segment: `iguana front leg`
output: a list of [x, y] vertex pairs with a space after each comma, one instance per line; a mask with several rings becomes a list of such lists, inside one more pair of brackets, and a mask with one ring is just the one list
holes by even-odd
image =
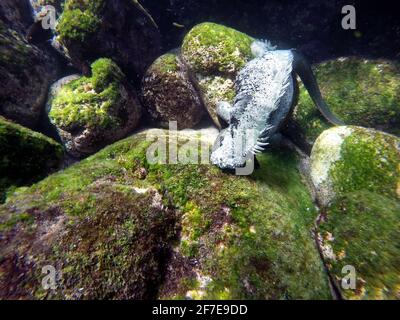
[[218, 102], [217, 107], [217, 115], [224, 121], [228, 124], [230, 123], [231, 115], [233, 108], [233, 106], [229, 103], [225, 101], [220, 101], [222, 102]]

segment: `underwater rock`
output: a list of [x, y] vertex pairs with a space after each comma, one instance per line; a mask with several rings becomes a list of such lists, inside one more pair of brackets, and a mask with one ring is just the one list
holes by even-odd
[[193, 128], [198, 124], [204, 115], [204, 108], [200, 97], [191, 81], [187, 71], [180, 61], [178, 56], [174, 53], [168, 53], [157, 59], [148, 70], [143, 78], [142, 87], [142, 97], [143, 103], [152, 121], [156, 124], [168, 128], [169, 121], [177, 121], [178, 129]]
[[[325, 264], [342, 298], [347, 299], [387, 300], [400, 299], [399, 261], [400, 251], [399, 247], [400, 239], [400, 201], [384, 195], [364, 189], [348, 193], [336, 199], [327, 209], [323, 220], [318, 229], [320, 246], [325, 260]], [[354, 286], [350, 287], [343, 286], [342, 280], [351, 285], [350, 278], [354, 276]]]
[[[60, 204], [38, 208], [33, 208], [28, 205], [26, 211], [21, 212], [21, 207], [2, 209], [0, 229], [3, 235], [0, 241], [1, 246], [0, 275], [0, 297], [12, 299], [137, 299], [154, 299], [162, 274], [163, 262], [167, 255], [169, 247], [177, 232], [176, 224], [177, 216], [175, 212], [162, 205], [162, 196], [156, 190], [137, 191], [128, 184], [121, 184], [104, 176], [104, 180], [98, 180], [84, 187], [79, 195], [75, 194], [68, 201], [73, 199], [83, 207], [76, 214], [66, 213], [67, 204], [62, 199]], [[55, 268], [55, 287], [48, 290], [42, 287], [42, 268]]]
[[4, 22], [6, 26], [24, 35], [33, 21], [31, 14], [31, 9], [28, 1], [24, 0], [0, 0], [0, 19]]
[[142, 77], [146, 69], [160, 53], [160, 37], [158, 29], [149, 16], [135, 5], [135, 1], [115, 0], [83, 1], [75, 0], [66, 0], [63, 13], [59, 20], [56, 30], [58, 35], [57, 40], [68, 50], [68, 54], [76, 66], [86, 74], [88, 70], [87, 62], [92, 62], [98, 58], [107, 57], [116, 62], [129, 77], [137, 81]]
[[135, 93], [130, 87], [124, 75], [117, 65], [109, 59], [100, 59], [92, 64], [92, 77], [83, 77], [70, 81], [64, 79], [60, 80], [67, 83], [57, 90], [58, 84], [51, 88], [57, 92], [47, 104], [52, 107], [49, 112], [49, 116], [52, 122], [57, 128], [68, 152], [75, 157], [82, 157], [94, 153], [106, 145], [124, 137], [135, 129], [141, 116], [141, 106]]
[[329, 205], [336, 197], [353, 191], [366, 190], [396, 199], [400, 199], [400, 139], [395, 136], [371, 129], [349, 126], [331, 128], [323, 132], [314, 145], [311, 156], [311, 178], [316, 189], [319, 202], [323, 206]]
[[34, 132], [26, 128], [8, 121], [0, 116], [0, 204], [4, 199], [4, 192], [11, 186], [18, 186], [38, 181], [53, 170], [58, 168], [62, 159], [64, 152], [62, 146], [51, 139], [39, 133]]
[[[350, 57], [328, 61], [315, 66], [314, 71], [323, 96], [328, 105], [335, 114], [347, 124], [373, 128], [397, 135], [400, 135], [400, 63], [381, 60], [366, 60], [362, 58]], [[303, 85], [301, 83], [299, 101], [294, 111], [292, 120], [289, 124], [287, 132], [292, 139], [309, 151], [319, 134], [331, 126], [322, 116], [315, 106]]]
[[235, 95], [234, 82], [238, 71], [252, 58], [251, 45], [254, 39], [234, 29], [213, 23], [203, 23], [194, 27], [186, 36], [183, 41], [182, 48], [182, 58], [195, 75], [198, 81], [205, 105], [211, 117], [217, 126], [221, 127], [216, 112], [216, 106], [219, 101], [227, 101], [232, 103]]
[[83, 76], [79, 74], [74, 74], [62, 78], [51, 85], [48, 94], [48, 96], [46, 104], [46, 111], [48, 114], [51, 110], [51, 106], [52, 102], [56, 96], [57, 96], [64, 86], [75, 80], [77, 80]]
[[[350, 126], [332, 128], [324, 132], [316, 141], [311, 157], [311, 176], [317, 191], [318, 200], [322, 207], [318, 228], [318, 243], [327, 268], [336, 287], [343, 299], [400, 299], [399, 263], [400, 191], [400, 139], [392, 135], [370, 129]], [[351, 275], [355, 275], [354, 287], [346, 287]]]
[[[317, 214], [314, 205], [297, 169], [298, 157], [289, 150], [274, 150], [259, 157], [262, 169], [249, 177], [230, 175], [207, 163], [212, 142], [209, 136], [199, 136], [200, 130], [183, 130], [172, 136], [168, 131], [152, 129], [132, 136], [107, 147], [91, 157], [28, 188], [18, 189], [0, 209], [0, 223], [3, 233], [0, 244], [0, 296], [4, 298], [64, 298], [79, 299], [102, 298], [171, 298], [280, 299], [327, 299], [331, 297], [322, 264], [310, 232]], [[154, 162], [149, 156], [168, 139], [170, 147], [178, 149], [179, 164], [172, 159], [165, 164]], [[55, 290], [43, 291], [41, 284], [41, 267], [51, 264], [60, 275]], [[191, 160], [203, 158], [203, 164], [182, 164], [188, 153]]]
[[25, 126], [33, 128], [37, 125], [46, 100], [47, 93], [49, 86], [56, 76], [56, 71], [54, 59], [34, 45], [30, 45], [21, 34], [9, 28], [0, 20], [0, 86], [2, 89], [0, 92], [0, 115], [19, 123]]

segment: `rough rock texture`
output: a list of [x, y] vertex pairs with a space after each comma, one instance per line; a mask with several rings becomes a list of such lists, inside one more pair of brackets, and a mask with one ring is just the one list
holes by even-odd
[[[400, 299], [400, 286], [399, 273], [400, 253], [399, 248], [400, 238], [399, 234], [400, 222], [400, 201], [377, 193], [364, 190], [347, 193], [340, 197], [330, 206], [326, 212], [327, 217], [319, 227], [320, 246], [324, 255], [327, 267], [343, 298], [348, 299], [375, 299], [379, 300], [386, 299]], [[345, 266], [351, 266], [355, 267], [356, 288], [344, 290], [341, 284], [341, 279], [349, 275], [348, 271], [342, 271]]]
[[178, 129], [193, 128], [198, 124], [204, 115], [204, 108], [200, 97], [191, 81], [190, 77], [186, 69], [180, 61], [178, 56], [174, 53], [169, 53], [157, 59], [147, 71], [143, 79], [142, 86], [142, 99], [147, 112], [153, 122], [157, 125], [168, 128], [169, 121], [177, 121]]
[[28, 1], [24, 0], [2, 0], [0, 3], [0, 18], [8, 27], [13, 29], [24, 35], [33, 21], [30, 6]]
[[160, 53], [160, 39], [159, 30], [147, 14], [145, 10], [135, 5], [135, 1], [125, 0], [99, 0], [93, 1], [67, 0], [61, 17], [57, 26], [58, 39], [67, 49], [69, 55], [76, 66], [86, 74], [88, 70], [87, 63], [103, 57], [110, 58], [116, 62], [130, 78], [137, 80], [141, 78], [145, 70]]
[[319, 200], [322, 205], [327, 205], [338, 195], [364, 189], [391, 197], [400, 198], [400, 139], [392, 135], [370, 129], [349, 126], [332, 128], [324, 132], [316, 141], [311, 156], [311, 177], [317, 190]]
[[0, 92], [0, 114], [21, 124], [30, 127], [35, 127], [38, 122], [45, 103], [48, 89], [51, 82], [54, 81], [56, 74], [55, 63], [53, 59], [48, 55], [35, 46], [28, 44], [23, 35], [9, 28], [0, 20], [0, 87], [2, 88]]
[[[3, 235], [0, 245], [0, 296], [19, 298], [149, 298], [290, 298], [295, 299], [330, 298], [327, 281], [310, 232], [316, 213], [310, 197], [302, 183], [297, 168], [298, 160], [289, 150], [276, 150], [259, 157], [263, 169], [248, 178], [225, 174], [209, 164], [182, 164], [189, 150], [194, 157], [201, 155], [207, 160], [207, 151], [211, 146], [207, 136], [200, 138], [199, 132], [181, 131], [178, 135], [179, 164], [160, 164], [146, 160], [168, 135], [167, 131], [151, 130], [133, 136], [106, 148], [97, 154], [27, 189], [18, 189], [0, 209], [0, 218]], [[43, 265], [53, 265], [60, 274], [56, 290], [44, 291], [41, 286]], [[171, 143], [177, 137], [169, 136]]]
[[[312, 0], [287, 0], [283, 1], [271, 0], [260, 1], [256, 0], [180, 0], [166, 1], [140, 0], [151, 13], [159, 25], [166, 51], [172, 49], [180, 45], [181, 40], [194, 25], [206, 21], [214, 21], [260, 38], [268, 39], [281, 48], [296, 48], [316, 62], [341, 56], [358, 55], [380, 58], [398, 59], [400, 55], [400, 30], [398, 22], [398, 6], [396, 1], [384, 1], [379, 6], [370, 1], [355, 0], [350, 2], [346, 0], [332, 0], [328, 1]], [[357, 30], [345, 30], [340, 27], [342, 16], [341, 11], [344, 5], [354, 4], [357, 11]]]
[[106, 145], [122, 138], [135, 129], [141, 116], [141, 107], [136, 95], [127, 82], [125, 76], [114, 62], [108, 59], [100, 59], [92, 64], [92, 76], [79, 78], [70, 82], [63, 86], [48, 104], [51, 108], [49, 115], [52, 122], [57, 128], [68, 152], [75, 157], [80, 157], [94, 153]]
[[[314, 70], [324, 98], [333, 112], [347, 124], [373, 128], [400, 135], [400, 63], [380, 60], [366, 60], [362, 58], [350, 57], [352, 58], [341, 58], [316, 65]], [[294, 112], [292, 120], [287, 131], [292, 138], [309, 150], [315, 140], [323, 131], [331, 126], [322, 116], [315, 106], [305, 88], [301, 84], [299, 101]]]
[[61, 145], [46, 137], [21, 126], [10, 122], [0, 116], [0, 204], [4, 199], [6, 189], [12, 186], [18, 186], [38, 181], [50, 172], [59, 166], [63, 155], [63, 149]]
[[212, 23], [203, 23], [196, 26], [185, 36], [182, 46], [182, 57], [189, 67], [195, 74], [202, 94], [205, 105], [211, 117], [217, 126], [221, 127], [216, 114], [216, 106], [219, 101], [225, 101], [232, 102], [235, 95], [234, 85], [234, 81], [238, 72], [252, 57], [250, 46], [254, 39], [236, 30], [220, 25]]
[[[327, 130], [316, 141], [312, 154], [311, 177], [316, 186], [319, 203], [323, 206], [318, 229], [320, 248], [329, 272], [343, 298], [350, 299], [400, 299], [399, 263], [400, 191], [400, 138], [374, 130], [357, 127], [339, 127]], [[341, 282], [349, 271], [342, 271], [345, 266], [354, 266], [356, 274], [356, 289], [344, 289]]]

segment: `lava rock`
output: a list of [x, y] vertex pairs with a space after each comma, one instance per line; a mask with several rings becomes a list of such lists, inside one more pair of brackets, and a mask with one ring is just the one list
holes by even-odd
[[[398, 135], [400, 134], [400, 64], [394, 61], [374, 60], [368, 60], [361, 58], [351, 57], [332, 60], [314, 66], [314, 71], [323, 96], [331, 110], [348, 125], [353, 125], [372, 128]], [[331, 126], [323, 117], [317, 109], [303, 85], [301, 83], [299, 100], [288, 127], [285, 132], [295, 141], [309, 151], [317, 137], [325, 130]]]
[[[332, 128], [324, 132], [316, 141], [311, 157], [311, 177], [317, 191], [317, 197], [322, 208], [318, 223], [317, 241], [328, 271], [340, 297], [346, 299], [399, 299], [399, 274], [398, 265], [399, 261], [400, 193], [400, 139], [392, 135], [375, 130], [349, 126]], [[353, 283], [349, 282], [350, 276], [354, 276]], [[343, 280], [347, 286], [343, 286]]]
[[154, 123], [163, 127], [168, 128], [170, 121], [176, 121], [179, 129], [193, 128], [199, 123], [204, 114], [204, 108], [200, 97], [191, 81], [189, 74], [176, 53], [169, 53], [162, 56], [155, 61], [145, 74], [142, 85], [142, 100], [151, 119]]
[[37, 125], [46, 100], [48, 89], [51, 83], [56, 77], [56, 72], [55, 62], [53, 58], [37, 47], [28, 43], [22, 34], [9, 28], [0, 20], [0, 85], [2, 89], [0, 92], [0, 114], [9, 119], [28, 127], [32, 128]]
[[[298, 171], [298, 159], [291, 150], [276, 150], [260, 156], [261, 169], [248, 178], [223, 173], [211, 164], [182, 163], [184, 150], [205, 157], [212, 143], [209, 131], [189, 130], [172, 134], [167, 130], [151, 129], [134, 135], [107, 147], [91, 157], [28, 188], [16, 190], [0, 209], [0, 227], [3, 231], [0, 241], [0, 298], [78, 299], [129, 299], [133, 298], [168, 299], [182, 299], [189, 297], [203, 299], [330, 299], [327, 277], [310, 233], [317, 214], [315, 207]], [[167, 162], [161, 165], [148, 160], [150, 151], [163, 142], [175, 140], [180, 161], [176, 163]], [[38, 279], [42, 266], [52, 265], [60, 276], [55, 290], [44, 290]], [[147, 174], [137, 175], [144, 167]]]
[[195, 75], [207, 110], [215, 124], [219, 127], [221, 127], [216, 111], [217, 103], [221, 101], [233, 102], [235, 95], [234, 82], [237, 74], [244, 65], [252, 58], [251, 45], [254, 39], [234, 29], [213, 23], [203, 23], [196, 26], [185, 36], [182, 46], [182, 58]]
[[20, 186], [26, 184], [30, 184], [38, 181], [59, 167], [64, 153], [62, 146], [51, 139], [39, 133], [34, 132], [17, 124], [11, 122], [0, 116], [0, 202], [4, 201], [4, 192], [11, 186]]
[[314, 145], [311, 156], [311, 177], [316, 189], [320, 204], [324, 206], [328, 205], [339, 195], [359, 190], [367, 190], [400, 200], [400, 139], [395, 136], [378, 131], [360, 127], [344, 126], [332, 128], [323, 132]]
[[56, 29], [58, 36], [56, 40], [68, 50], [68, 54], [72, 61], [83, 73], [87, 74], [89, 70], [87, 63], [103, 57], [110, 58], [117, 63], [128, 76], [134, 80], [139, 81], [148, 67], [160, 53], [160, 36], [158, 28], [146, 10], [134, 1], [118, 0], [81, 1], [76, 0], [66, 0], [64, 10]]
[[12, 29], [18, 32], [24, 36], [29, 27], [33, 22], [31, 9], [28, 1], [24, 0], [2, 0], [0, 3], [0, 18], [7, 27]]
[[89, 155], [97, 151], [106, 145], [122, 138], [135, 129], [139, 122], [142, 112], [140, 103], [135, 93], [129, 85], [124, 75], [117, 65], [109, 59], [100, 59], [92, 64], [92, 76], [72, 80], [76, 77], [62, 80], [65, 84], [59, 89], [59, 83], [53, 86], [54, 95], [48, 103], [50, 107], [49, 118], [57, 128], [69, 154], [76, 157], [81, 157]]

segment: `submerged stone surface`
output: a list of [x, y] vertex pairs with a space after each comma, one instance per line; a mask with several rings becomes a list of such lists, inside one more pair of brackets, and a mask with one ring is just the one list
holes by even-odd
[[[399, 262], [400, 190], [400, 139], [392, 135], [370, 129], [349, 126], [333, 128], [326, 131], [318, 138], [314, 146], [311, 158], [311, 176], [317, 190], [317, 195], [322, 208], [318, 229], [320, 248], [325, 260], [326, 265], [342, 297], [348, 299], [400, 299]], [[355, 288], [345, 289], [342, 285], [342, 280], [348, 273], [348, 265], [355, 269]]]
[[141, 108], [140, 103], [135, 93], [129, 86], [124, 75], [117, 65], [109, 59], [100, 59], [92, 64], [92, 76], [75, 79], [75, 76], [63, 80], [53, 87], [48, 104], [50, 108], [49, 117], [57, 128], [68, 152], [75, 157], [82, 157], [94, 153], [106, 145], [124, 137], [135, 129], [141, 116]]
[[63, 149], [61, 145], [43, 135], [8, 121], [0, 116], [0, 204], [5, 198], [5, 192], [9, 187], [32, 183], [38, 181], [60, 165], [63, 154]]
[[192, 128], [196, 126], [201, 120], [204, 114], [204, 108], [200, 97], [191, 81], [190, 77], [186, 69], [182, 64], [177, 54], [173, 52], [164, 55], [157, 59], [147, 71], [143, 79], [142, 86], [142, 99], [147, 112], [154, 124], [168, 128], [170, 121], [176, 121], [179, 129]]
[[216, 106], [219, 101], [226, 101], [232, 103], [235, 95], [234, 82], [237, 74], [244, 65], [252, 58], [251, 45], [254, 39], [247, 35], [231, 28], [213, 23], [203, 23], [196, 26], [185, 36], [182, 46], [182, 56], [184, 60], [195, 74], [202, 94], [205, 105], [212, 119], [218, 127], [221, 127], [216, 112]]
[[137, 81], [141, 78], [147, 68], [160, 52], [160, 37], [158, 29], [148, 12], [134, 1], [116, 0], [97, 0], [93, 1], [67, 0], [65, 3], [63, 13], [57, 26], [58, 41], [65, 46], [74, 64], [85, 73], [88, 68], [86, 61], [92, 62], [99, 58], [108, 57], [115, 61], [130, 78]]
[[[239, 177], [222, 173], [219, 169], [208, 164], [182, 164], [184, 159], [202, 155], [204, 163], [211, 141], [206, 137], [200, 138], [197, 131], [180, 132], [176, 138], [161, 130], [150, 130], [133, 136], [108, 147], [95, 155], [29, 188], [18, 189], [0, 209], [2, 237], [0, 260], [1, 280], [0, 296], [19, 298], [70, 298], [74, 299], [107, 298], [180, 298], [253, 299], [258, 298], [325, 299], [330, 297], [327, 281], [310, 231], [316, 215], [314, 206], [297, 169], [297, 157], [288, 150], [276, 150], [260, 157], [262, 169], [249, 177]], [[163, 140], [168, 138], [172, 143], [177, 138], [179, 164], [160, 164], [146, 161], [146, 154], [152, 154]], [[40, 283], [42, 266], [51, 264], [61, 273], [57, 289], [44, 292]]]
[[53, 59], [37, 47], [28, 43], [22, 34], [9, 28], [0, 19], [0, 87], [2, 88], [0, 92], [0, 115], [31, 128], [37, 125], [46, 100], [47, 93], [50, 83], [55, 80], [56, 73]]
[[319, 200], [322, 205], [328, 205], [336, 196], [351, 192], [361, 190], [367, 190], [395, 198], [400, 198], [400, 139], [392, 135], [370, 129], [350, 126], [332, 128], [324, 132], [316, 141], [311, 156], [311, 177], [316, 188]]
[[[332, 60], [315, 65], [314, 71], [323, 96], [331, 110], [348, 125], [354, 125], [378, 129], [390, 133], [400, 135], [400, 65], [394, 61], [374, 60], [368, 60], [356, 57], [349, 57]], [[306, 144], [310, 148], [320, 134], [331, 126], [322, 116], [312, 101], [308, 93], [301, 83], [299, 101], [294, 111], [293, 118], [290, 125], [289, 135], [301, 145]]]

